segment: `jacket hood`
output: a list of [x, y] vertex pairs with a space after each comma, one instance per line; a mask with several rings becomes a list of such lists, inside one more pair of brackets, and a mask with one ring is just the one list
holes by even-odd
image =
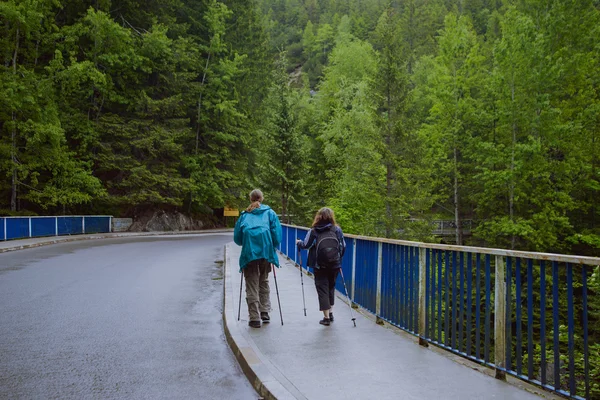
[[318, 225], [313, 228], [318, 232], [322, 232], [332, 227], [332, 224], [330, 223], [328, 223], [324, 225]]
[[261, 214], [271, 209], [268, 205], [261, 204], [260, 207], [253, 210], [250, 213], [257, 215], [257, 214]]

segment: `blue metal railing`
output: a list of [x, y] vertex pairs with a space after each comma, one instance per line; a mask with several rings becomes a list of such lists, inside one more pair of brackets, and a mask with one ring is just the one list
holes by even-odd
[[377, 305], [378, 273], [378, 242], [358, 241], [354, 244], [356, 247], [355, 275], [353, 298], [359, 304], [375, 314]]
[[0, 241], [38, 237], [98, 233], [106, 233], [111, 232], [112, 216], [34, 216], [30, 217], [0, 217]]
[[[346, 235], [347, 249], [342, 266], [351, 301], [376, 315], [378, 320], [387, 322], [419, 337], [420, 344], [430, 343], [495, 369], [498, 379], [508, 374], [572, 398], [590, 398], [590, 365], [589, 360], [590, 336], [588, 330], [589, 317], [588, 284], [593, 267], [600, 265], [600, 258], [574, 256], [422, 243]], [[297, 263], [295, 238], [304, 238], [308, 228], [284, 225], [281, 251]], [[344, 294], [343, 285], [338, 281], [337, 289]], [[304, 251], [303, 268], [307, 264]]]

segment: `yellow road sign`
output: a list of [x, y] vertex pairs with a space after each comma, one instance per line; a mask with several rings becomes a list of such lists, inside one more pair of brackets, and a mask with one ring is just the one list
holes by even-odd
[[236, 217], [239, 216], [239, 210], [233, 208], [225, 207], [224, 210], [224, 216], [232, 216]]

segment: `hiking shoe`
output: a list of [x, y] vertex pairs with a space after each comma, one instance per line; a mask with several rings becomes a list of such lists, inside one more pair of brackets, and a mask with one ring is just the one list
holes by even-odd
[[261, 326], [261, 322], [259, 321], [249, 321], [249, 324], [248, 325], [253, 328], [260, 328]]
[[270, 317], [268, 313], [269, 312], [261, 312], [260, 316], [263, 323], [269, 323], [270, 321]]
[[334, 317], [332, 312], [329, 313], [329, 318], [330, 322], [333, 322], [334, 321]]
[[323, 325], [328, 326], [330, 325], [330, 319], [328, 318], [324, 318], [318, 322]]

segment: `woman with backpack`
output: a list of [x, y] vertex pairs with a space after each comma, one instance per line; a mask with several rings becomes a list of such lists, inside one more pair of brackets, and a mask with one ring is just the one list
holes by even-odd
[[328, 327], [334, 320], [332, 309], [335, 298], [335, 284], [341, 265], [346, 246], [342, 230], [336, 223], [333, 210], [324, 206], [316, 214], [311, 228], [304, 240], [297, 240], [297, 246], [301, 249], [309, 249], [307, 265], [314, 269], [315, 283], [318, 295], [320, 312], [322, 310], [324, 317], [319, 323]]
[[240, 271], [244, 273], [244, 278], [246, 282], [246, 298], [249, 316], [249, 326], [253, 328], [261, 328], [261, 323], [270, 323], [269, 311], [271, 307], [270, 298], [270, 290], [268, 274], [271, 270], [271, 266], [280, 267], [276, 249], [281, 241], [282, 233], [280, 222], [276, 214], [269, 206], [262, 204], [264, 194], [258, 189], [254, 189], [249, 196], [251, 203], [237, 221], [234, 230], [234, 242], [242, 248], [239, 261]]

